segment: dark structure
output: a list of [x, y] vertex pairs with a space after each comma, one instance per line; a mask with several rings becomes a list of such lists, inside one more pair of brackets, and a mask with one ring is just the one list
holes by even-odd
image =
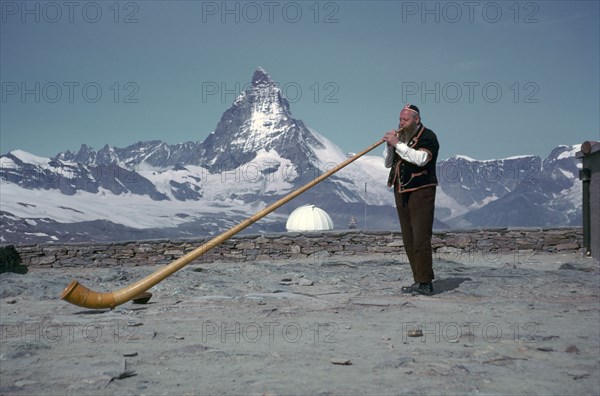
[[28, 272], [28, 266], [22, 265], [22, 261], [19, 252], [15, 249], [14, 245], [9, 245], [5, 246], [0, 246], [0, 274], [6, 272], [12, 272], [17, 273], [24, 274]]
[[356, 229], [357, 227], [357, 222], [353, 215], [349, 222], [348, 228], [351, 229]]
[[583, 161], [583, 166], [579, 173], [579, 178], [583, 184], [583, 209], [582, 207], [584, 245], [585, 253], [594, 257], [600, 260], [600, 142], [594, 141], [586, 141], [581, 145], [581, 150], [576, 156]]

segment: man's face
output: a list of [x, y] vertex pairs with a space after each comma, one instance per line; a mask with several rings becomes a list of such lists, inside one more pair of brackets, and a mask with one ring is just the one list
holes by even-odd
[[401, 111], [399, 121], [400, 128], [405, 128], [409, 130], [414, 129], [417, 125], [419, 121], [419, 117], [418, 116], [414, 111], [408, 110], [407, 111], [406, 109]]

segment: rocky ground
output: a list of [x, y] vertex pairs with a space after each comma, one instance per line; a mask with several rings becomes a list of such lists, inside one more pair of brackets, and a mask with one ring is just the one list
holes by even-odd
[[0, 395], [68, 394], [80, 395], [243, 394], [509, 394], [600, 395], [600, 274], [598, 262], [577, 254], [521, 254], [487, 256], [479, 253], [435, 258], [436, 293], [432, 297], [401, 295], [399, 286], [412, 283], [408, 264], [385, 256], [315, 257], [302, 260], [191, 264], [150, 290], [155, 294], [147, 305], [127, 303], [112, 310], [84, 310], [56, 298], [73, 277], [95, 291], [113, 291], [134, 282], [161, 267], [32, 269], [26, 274], [0, 274]]

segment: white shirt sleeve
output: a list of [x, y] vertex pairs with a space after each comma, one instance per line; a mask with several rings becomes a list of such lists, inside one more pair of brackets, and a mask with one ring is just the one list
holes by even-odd
[[[395, 146], [395, 150], [402, 159], [412, 163], [418, 166], [424, 166], [429, 160], [429, 152], [422, 150], [416, 150], [407, 146], [405, 143], [400, 142]], [[387, 164], [387, 156], [386, 158], [386, 166]]]
[[386, 168], [391, 168], [393, 163], [394, 152], [394, 148], [393, 147], [388, 145], [384, 150], [385, 163], [384, 164]]

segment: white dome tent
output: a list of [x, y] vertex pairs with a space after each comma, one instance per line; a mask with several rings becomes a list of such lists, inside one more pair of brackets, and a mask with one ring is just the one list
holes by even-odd
[[332, 219], [325, 211], [315, 206], [315, 205], [308, 204], [299, 207], [292, 212], [289, 217], [286, 224], [286, 228], [289, 232], [310, 231], [332, 230], [334, 226]]

